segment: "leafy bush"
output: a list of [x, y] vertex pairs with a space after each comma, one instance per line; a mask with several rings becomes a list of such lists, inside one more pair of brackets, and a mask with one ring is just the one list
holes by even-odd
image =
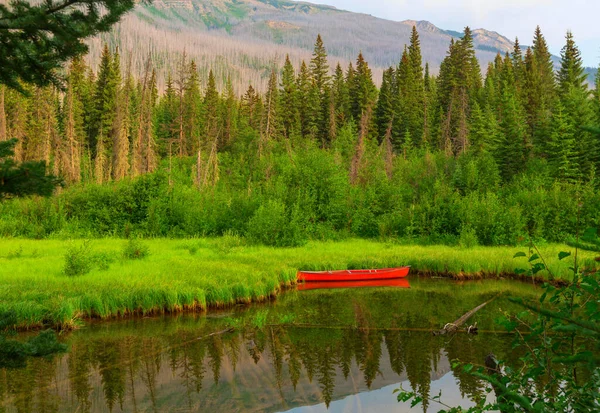
[[129, 239], [124, 246], [122, 253], [123, 258], [128, 259], [143, 259], [149, 255], [149, 247], [143, 243], [138, 239]]
[[253, 242], [269, 246], [286, 247], [292, 247], [304, 245], [308, 240], [301, 222], [299, 222], [299, 210], [296, 208], [290, 213], [281, 201], [271, 200], [267, 204], [260, 206], [248, 223], [247, 236]]
[[71, 245], [67, 250], [64, 257], [65, 259], [65, 263], [63, 273], [68, 276], [80, 276], [89, 273], [93, 267], [93, 262], [91, 254], [91, 247], [89, 241], [85, 241], [79, 246]]

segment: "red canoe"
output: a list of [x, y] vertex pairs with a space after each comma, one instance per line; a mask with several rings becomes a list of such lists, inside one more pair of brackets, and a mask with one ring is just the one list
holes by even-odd
[[319, 289], [354, 288], [369, 287], [386, 287], [407, 288], [411, 288], [408, 279], [402, 278], [397, 279], [356, 281], [310, 282], [305, 282], [298, 284], [298, 290], [301, 291]]
[[299, 271], [297, 275], [298, 281], [311, 282], [332, 282], [384, 280], [403, 278], [407, 276], [411, 267], [407, 266], [405, 267], [381, 269], [357, 270], [323, 271], [317, 272]]

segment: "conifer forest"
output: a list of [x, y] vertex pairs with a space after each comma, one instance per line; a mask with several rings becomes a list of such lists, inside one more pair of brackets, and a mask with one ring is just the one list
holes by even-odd
[[55, 196], [48, 199], [11, 199], [0, 203], [0, 235], [45, 238], [51, 236], [209, 236], [235, 233], [269, 245], [288, 246], [301, 245], [310, 239], [339, 239], [348, 237], [393, 238], [422, 243], [514, 245], [524, 238], [555, 242], [576, 236], [572, 225], [577, 218], [588, 226], [599, 225], [600, 131], [600, 82], [591, 88], [586, 79], [581, 54], [569, 31], [556, 69], [541, 29], [535, 29], [531, 47], [521, 48], [517, 39], [513, 52], [500, 55], [482, 71], [475, 55], [471, 31], [467, 26], [461, 38], [452, 41], [437, 75], [432, 74], [421, 56], [419, 34], [415, 28], [397, 66], [386, 69], [381, 80], [375, 78], [361, 53], [347, 68], [328, 60], [325, 39], [317, 37], [312, 58], [295, 68], [288, 58], [283, 67], [271, 67], [267, 90], [258, 90], [250, 84], [240, 97], [228, 79], [200, 78], [198, 65], [183, 54], [159, 91], [157, 76], [149, 57], [142, 74], [132, 72], [130, 57], [105, 45], [98, 70], [92, 70], [81, 56], [72, 60], [66, 69], [64, 87], [21, 85], [26, 94], [0, 85], [0, 141], [15, 138], [14, 157], [17, 161], [43, 160], [64, 183]]

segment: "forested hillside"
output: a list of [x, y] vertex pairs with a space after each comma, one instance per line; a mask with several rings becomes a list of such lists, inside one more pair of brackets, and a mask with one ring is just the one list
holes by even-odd
[[[309, 60], [315, 37], [320, 33], [326, 41], [328, 53], [333, 66], [339, 61], [345, 67], [361, 52], [370, 63], [376, 84], [380, 85], [383, 69], [395, 64], [409, 42], [412, 26], [416, 24], [421, 36], [422, 53], [425, 61], [429, 62], [431, 71], [436, 74], [451, 39], [461, 37], [460, 33], [443, 30], [429, 22], [408, 20], [397, 22], [314, 4], [277, 0], [156, 0], [150, 4], [142, 3], [107, 35], [90, 41], [91, 49], [87, 62], [97, 69], [105, 42], [113, 49], [118, 46], [125, 53], [132, 55], [133, 74], [142, 73], [146, 58], [150, 55], [157, 71], [159, 90], [163, 90], [168, 72], [174, 72], [183, 51], [195, 60], [200, 70], [200, 80], [204, 86], [208, 79], [208, 69], [212, 67], [219, 89], [230, 76], [235, 91], [241, 93], [251, 84], [262, 93], [267, 87], [271, 64], [282, 66], [288, 54], [294, 66], [299, 66], [302, 60]], [[472, 32], [475, 51], [484, 68], [498, 52], [503, 53], [512, 49], [512, 41], [497, 33], [478, 28]]]
[[201, 87], [199, 63], [183, 55], [166, 81], [165, 93], [158, 93], [159, 76], [149, 58], [140, 77], [134, 76], [130, 56], [104, 46], [100, 67], [94, 72], [80, 58], [69, 64], [66, 91], [28, 86], [29, 97], [4, 88], [0, 90], [0, 140], [18, 138], [15, 157], [18, 161], [44, 159], [67, 182], [67, 187], [52, 199], [14, 200], [0, 204], [0, 236], [85, 236], [108, 235], [182, 236], [238, 233], [267, 244], [295, 245], [309, 238], [394, 237], [432, 242], [494, 245], [515, 243], [527, 236], [556, 242], [574, 234], [576, 225], [599, 225], [600, 207], [597, 172], [600, 168], [600, 133], [592, 126], [600, 124], [600, 85], [589, 91], [580, 54], [570, 32], [561, 54], [560, 69], [555, 74], [551, 55], [539, 27], [535, 32], [531, 47], [523, 52], [517, 43], [511, 53], [498, 54], [482, 74], [471, 31], [467, 28], [459, 40], [452, 40], [436, 77], [423, 61], [419, 32], [413, 27], [410, 41], [399, 62], [385, 71], [380, 89], [374, 82], [372, 70], [361, 53], [352, 64], [331, 68], [322, 38], [318, 36], [311, 59], [295, 67], [288, 58], [282, 68], [272, 65], [267, 89], [263, 94], [250, 85], [240, 98], [230, 83], [220, 92], [211, 70], [206, 87]]

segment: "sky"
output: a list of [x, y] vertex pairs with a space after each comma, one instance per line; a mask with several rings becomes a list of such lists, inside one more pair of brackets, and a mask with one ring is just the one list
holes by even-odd
[[535, 26], [540, 25], [543, 34], [546, 39], [553, 54], [558, 55], [565, 42], [564, 38], [567, 30], [571, 30], [580, 49], [586, 66], [598, 67], [600, 60], [600, 0], [595, 0], [311, 0], [311, 2], [331, 5], [341, 9], [369, 14], [379, 17], [397, 21], [406, 20], [426, 20], [443, 29], [461, 31], [467, 25], [473, 29], [482, 28], [500, 33], [512, 40], [517, 36], [521, 45], [531, 45]]

